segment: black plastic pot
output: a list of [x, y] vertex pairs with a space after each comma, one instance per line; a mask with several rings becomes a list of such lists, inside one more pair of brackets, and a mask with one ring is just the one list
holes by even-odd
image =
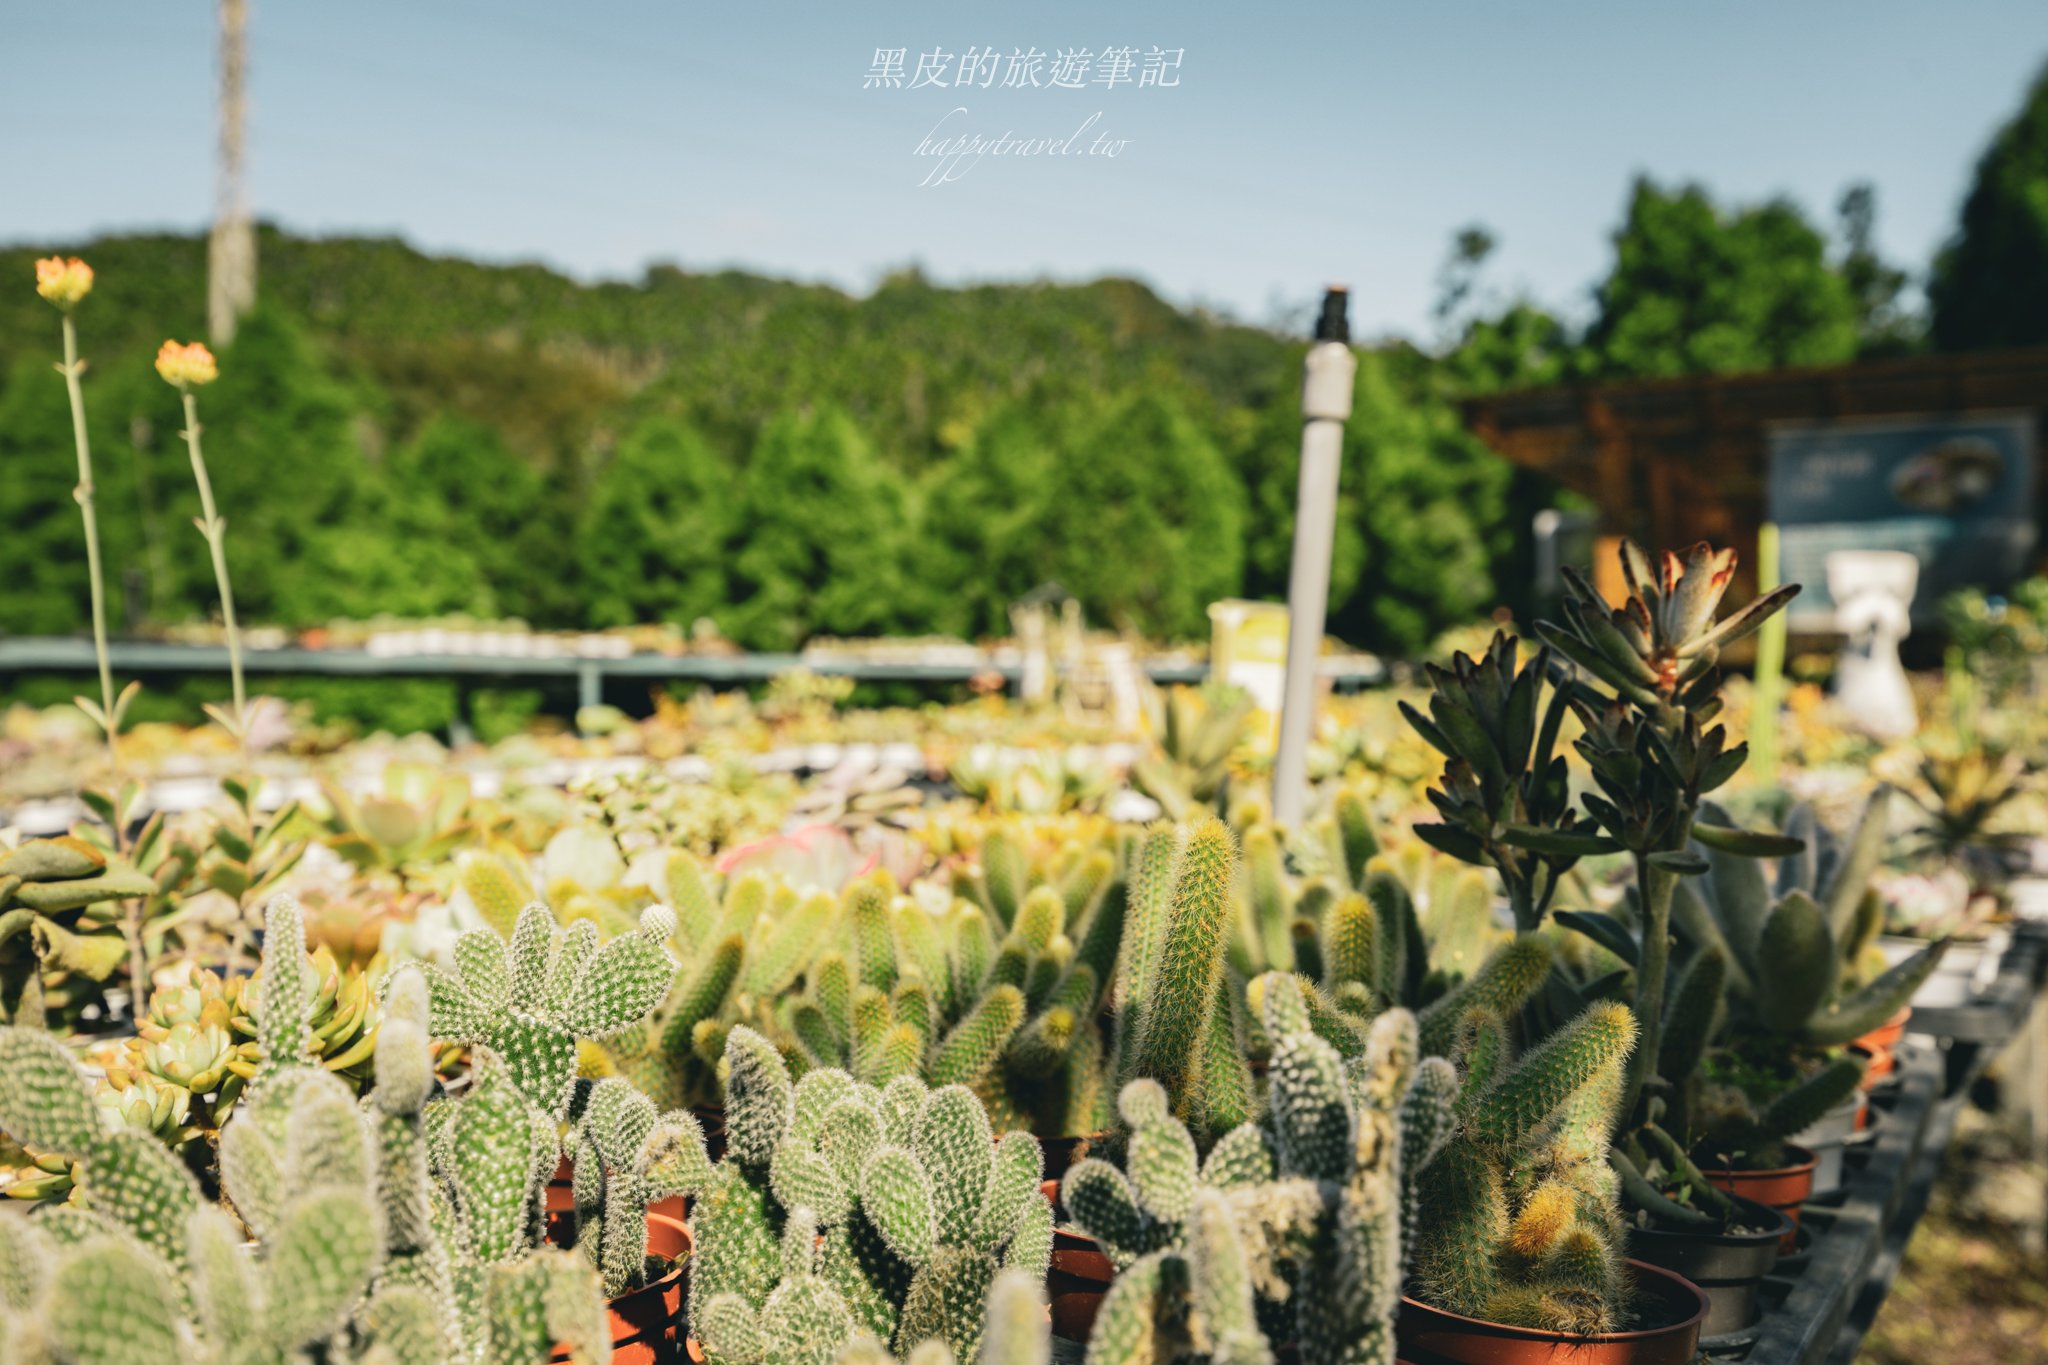
[[1633, 1228], [1628, 1233], [1628, 1257], [1675, 1272], [1699, 1287], [1708, 1296], [1709, 1308], [1701, 1330], [1703, 1336], [1716, 1337], [1738, 1332], [1749, 1326], [1758, 1314], [1757, 1301], [1760, 1282], [1775, 1266], [1781, 1239], [1793, 1229], [1790, 1220], [1783, 1213], [1752, 1200], [1734, 1198], [1745, 1222], [1760, 1231], [1742, 1234], [1712, 1234]]

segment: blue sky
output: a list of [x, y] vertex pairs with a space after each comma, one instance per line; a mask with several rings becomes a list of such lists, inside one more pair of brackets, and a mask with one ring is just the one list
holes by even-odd
[[[1709, 5], [1603, 0], [1312, 3], [771, 3], [719, 6], [670, 0], [252, 0], [252, 202], [261, 215], [303, 232], [395, 233], [426, 249], [496, 260], [536, 259], [583, 277], [634, 277], [654, 259], [698, 269], [732, 264], [865, 290], [887, 269], [915, 261], [941, 281], [1133, 274], [1180, 301], [1204, 301], [1256, 321], [1344, 280], [1361, 330], [1427, 336], [1436, 271], [1455, 228], [1479, 220], [1501, 238], [1491, 285], [1576, 311], [1601, 273], [1631, 175], [1702, 180], [1724, 201], [1787, 194], [1829, 223], [1841, 188], [1862, 178], [1878, 185], [1882, 248], [1918, 268], [1950, 231], [1973, 161], [2048, 52], [2048, 11], [2036, 0], [1979, 0], [1955, 7], [1897, 0], [1719, 0]], [[4, 0], [0, 241], [69, 242], [100, 229], [200, 225], [212, 203], [212, 5], [192, 0]], [[967, 47], [1183, 49], [1178, 88], [862, 89], [876, 47], [963, 52]], [[985, 159], [954, 184], [919, 187], [932, 166], [911, 150], [955, 106], [954, 129], [1031, 138], [1065, 136], [1084, 121], [1128, 143], [1120, 155]]]

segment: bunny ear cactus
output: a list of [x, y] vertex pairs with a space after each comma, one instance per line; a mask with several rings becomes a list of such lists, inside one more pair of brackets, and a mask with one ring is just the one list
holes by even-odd
[[779, 1053], [760, 1035], [741, 1025], [727, 1039], [729, 1149], [724, 1160], [701, 1171], [690, 1313], [712, 1360], [802, 1359], [787, 1333], [801, 1329], [805, 1352], [829, 1340], [828, 1360], [857, 1330], [905, 1351], [927, 1340], [943, 1341], [961, 1360], [973, 1360], [990, 1285], [1005, 1265], [1042, 1278], [1051, 1250], [1051, 1207], [1038, 1193], [1043, 1160], [1035, 1139], [1018, 1131], [994, 1140], [982, 1102], [963, 1085], [928, 1090], [914, 1075], [897, 1075], [880, 1090], [836, 1069], [814, 1069], [793, 1085]]
[[1392, 1319], [1401, 1289], [1410, 1202], [1407, 1168], [1422, 1169], [1452, 1130], [1457, 1081], [1441, 1059], [1418, 1064], [1416, 1020], [1405, 1009], [1389, 1009], [1374, 1021], [1357, 1056], [1348, 1061], [1314, 1029], [1301, 983], [1292, 975], [1271, 972], [1253, 984], [1273, 1046], [1269, 1127], [1246, 1124], [1220, 1138], [1202, 1164], [1163, 1087], [1146, 1079], [1127, 1084], [1119, 1103], [1130, 1134], [1124, 1171], [1092, 1157], [1069, 1170], [1061, 1195], [1079, 1229], [1097, 1238], [1122, 1271], [1104, 1306], [1088, 1351], [1090, 1360], [1171, 1359], [1192, 1351], [1210, 1358], [1253, 1361], [1273, 1358], [1267, 1334], [1298, 1341], [1304, 1362], [1392, 1362]]
[[103, 1128], [85, 1075], [61, 1044], [40, 1031], [0, 1027], [0, 1072], [9, 1079], [0, 1090], [0, 1128], [25, 1146], [58, 1155], [74, 1163], [81, 1175], [79, 1193], [83, 1206], [105, 1216], [111, 1226], [124, 1230], [155, 1256], [179, 1268], [186, 1263], [185, 1222], [201, 1203], [198, 1185], [190, 1173], [152, 1134]]
[[509, 946], [491, 929], [473, 930], [457, 939], [455, 973], [428, 967], [431, 1031], [441, 1040], [485, 1045], [502, 1059], [516, 1087], [539, 1111], [561, 1121], [567, 1117], [575, 1073], [578, 1040], [611, 1037], [644, 1020], [666, 996], [677, 967], [665, 946], [674, 929], [674, 912], [661, 905], [643, 910], [639, 928], [597, 947], [592, 930], [559, 931], [546, 907], [534, 902], [521, 911]]
[[600, 1272], [605, 1297], [616, 1298], [645, 1283], [646, 1208], [659, 1200], [699, 1190], [709, 1173], [700, 1123], [686, 1109], [658, 1115], [653, 1103], [624, 1079], [606, 1078], [594, 1084], [576, 1126], [573, 1143], [577, 1222], [576, 1243]]

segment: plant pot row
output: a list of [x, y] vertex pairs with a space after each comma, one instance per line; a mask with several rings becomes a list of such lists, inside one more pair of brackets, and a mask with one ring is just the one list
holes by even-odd
[[[1708, 1170], [1706, 1176], [1754, 1217], [1750, 1226], [1729, 1234], [1697, 1234], [1638, 1228], [1629, 1235], [1629, 1262], [1650, 1326], [1586, 1338], [1512, 1327], [1445, 1312], [1404, 1296], [1398, 1325], [1403, 1360], [1468, 1365], [1566, 1359], [1586, 1365], [1676, 1365], [1694, 1359], [1699, 1339], [1738, 1332], [1756, 1321], [1760, 1283], [1796, 1244], [1800, 1204], [1840, 1183], [1843, 1152], [1864, 1112], [1860, 1094], [1809, 1131], [1821, 1150], [1792, 1147], [1796, 1161], [1768, 1171]], [[648, 1212], [649, 1254], [672, 1263], [667, 1274], [610, 1304], [614, 1361], [633, 1365], [703, 1358], [694, 1341], [680, 1341], [683, 1286], [690, 1246], [682, 1199], [655, 1204]], [[1085, 1341], [1116, 1272], [1113, 1263], [1092, 1239], [1065, 1231], [1056, 1234], [1047, 1283], [1053, 1331], [1060, 1338]], [[1088, 1150], [1090, 1137], [1045, 1140], [1048, 1177], [1040, 1188], [1047, 1199], [1057, 1202], [1058, 1175]], [[557, 1239], [574, 1205], [566, 1162], [545, 1190], [550, 1239]]]

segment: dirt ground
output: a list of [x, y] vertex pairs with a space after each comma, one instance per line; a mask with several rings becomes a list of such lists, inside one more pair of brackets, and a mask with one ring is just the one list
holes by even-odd
[[2048, 1211], [2048, 1169], [2027, 1161], [2016, 1132], [1973, 1108], [1965, 1112], [1927, 1214], [1909, 1242], [1904, 1265], [1857, 1359], [1874, 1365], [2048, 1365]]

